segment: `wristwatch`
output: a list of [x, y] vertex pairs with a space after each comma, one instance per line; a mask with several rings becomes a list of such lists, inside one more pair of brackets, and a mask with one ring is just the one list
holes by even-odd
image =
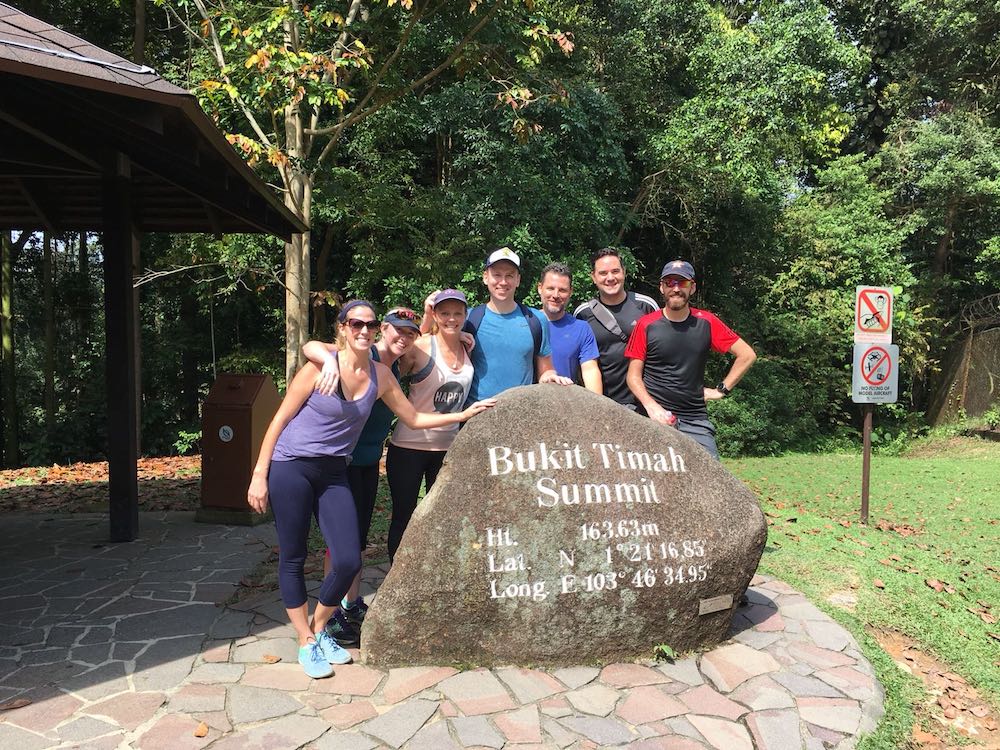
[[716, 391], [717, 390], [723, 394], [723, 396], [727, 396], [731, 393], [731, 389], [726, 386], [723, 379], [716, 387]]

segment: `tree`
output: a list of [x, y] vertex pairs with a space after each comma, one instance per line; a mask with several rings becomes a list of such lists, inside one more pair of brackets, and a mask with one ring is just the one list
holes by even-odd
[[[347, 132], [395, 100], [423, 90], [455, 65], [473, 66], [487, 63], [507, 46], [519, 48], [559, 43], [564, 38], [537, 22], [527, 25], [527, 36], [516, 34], [527, 22], [514, 12], [521, 0], [388, 0], [366, 4], [358, 0], [307, 5], [297, 0], [265, 3], [219, 2], [212, 0], [157, 0], [202, 46], [195, 63], [199, 97], [251, 163], [264, 159], [277, 171], [285, 196], [285, 205], [307, 224], [311, 223], [315, 186], [335, 158]], [[286, 335], [286, 375], [290, 378], [299, 365], [301, 345], [308, 339], [311, 235], [306, 231], [285, 245]]]

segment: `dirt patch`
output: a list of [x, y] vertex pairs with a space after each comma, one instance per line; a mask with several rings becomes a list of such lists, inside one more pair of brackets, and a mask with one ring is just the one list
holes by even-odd
[[1000, 458], [1000, 443], [975, 437], [963, 436], [954, 436], [946, 438], [935, 438], [919, 441], [904, 454], [905, 458], [925, 459], [930, 458], [951, 458], [955, 457], [970, 458]]
[[[0, 471], [0, 512], [100, 512], [108, 509], [108, 462], [80, 463], [65, 466], [35, 467]], [[168, 510], [196, 510], [200, 504], [200, 456], [144, 458], [138, 461], [139, 510], [151, 511]]]
[[[916, 707], [918, 721], [914, 724], [912, 738], [914, 745], [925, 750], [949, 750], [962, 747], [985, 748], [996, 750], [1000, 747], [1000, 720], [996, 711], [959, 675], [949, 670], [947, 666], [921, 650], [911, 639], [896, 631], [870, 630], [871, 634], [901, 669], [922, 680], [929, 697], [924, 704]], [[955, 742], [956, 737], [964, 738], [960, 743]]]

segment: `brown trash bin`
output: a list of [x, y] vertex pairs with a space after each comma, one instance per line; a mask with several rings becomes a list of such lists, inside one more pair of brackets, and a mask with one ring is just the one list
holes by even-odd
[[195, 519], [204, 522], [249, 525], [269, 520], [270, 516], [253, 513], [247, 501], [247, 490], [263, 437], [282, 400], [270, 376], [254, 374], [220, 374], [214, 383], [203, 405], [201, 447], [202, 451], [201, 506]]

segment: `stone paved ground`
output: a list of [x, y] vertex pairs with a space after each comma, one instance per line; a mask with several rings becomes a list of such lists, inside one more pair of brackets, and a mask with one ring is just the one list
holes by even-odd
[[[752, 604], [737, 611], [730, 640], [709, 652], [666, 664], [617, 664], [545, 670], [506, 668], [459, 671], [446, 666], [375, 670], [360, 663], [339, 667], [331, 679], [310, 681], [296, 664], [296, 645], [276, 591], [221, 608], [243, 574], [267, 555], [274, 530], [197, 525], [188, 514], [143, 514], [140, 541], [125, 545], [105, 545], [107, 516], [7, 516], [3, 521], [4, 542], [0, 565], [0, 701], [27, 697], [32, 704], [0, 714], [0, 748], [133, 748], [137, 750], [300, 748], [330, 750], [489, 748], [575, 750], [627, 747], [642, 750], [852, 748], [858, 736], [875, 728], [883, 710], [883, 692], [852, 636], [781, 581], [757, 577], [749, 593]], [[374, 566], [363, 573], [369, 598], [386, 571]]]

